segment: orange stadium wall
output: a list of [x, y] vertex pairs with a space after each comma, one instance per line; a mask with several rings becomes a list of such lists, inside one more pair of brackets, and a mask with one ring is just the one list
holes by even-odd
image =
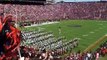
[[48, 20], [52, 20], [67, 19], [93, 19], [91, 20], [96, 19], [106, 20], [107, 18], [107, 3], [99, 2], [79, 2], [77, 3], [60, 3], [49, 5], [21, 5], [5, 4], [0, 4], [0, 13], [4, 12], [6, 14], [11, 14], [18, 17], [16, 18], [19, 20], [30, 20], [36, 21], [40, 20], [38, 21], [44, 20], [44, 21]]

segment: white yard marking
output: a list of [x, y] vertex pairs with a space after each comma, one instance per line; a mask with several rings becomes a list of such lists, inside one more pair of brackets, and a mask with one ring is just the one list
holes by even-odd
[[104, 35], [107, 36], [107, 34]]
[[51, 24], [60, 23], [56, 21], [57, 22], [46, 22], [39, 24], [34, 24], [30, 26], [24, 26], [27, 27], [39, 26]]
[[96, 33], [92, 31], [92, 32], [89, 33]]

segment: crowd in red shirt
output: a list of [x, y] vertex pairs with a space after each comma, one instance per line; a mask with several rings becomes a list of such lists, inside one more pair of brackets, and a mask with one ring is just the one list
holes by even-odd
[[76, 52], [71, 53], [70, 55], [65, 58], [65, 60], [99, 60], [101, 56], [102, 57], [105, 57], [103, 56], [107, 55], [107, 41], [105, 42], [99, 46], [100, 47], [95, 50], [96, 51], [90, 52], [86, 52], [81, 54], [80, 51], [76, 53]]
[[[53, 20], [68, 19], [107, 19], [107, 13], [106, 15], [107, 10], [106, 5], [107, 7], [107, 3], [99, 2], [90, 2], [92, 3], [88, 2], [81, 2], [77, 3], [58, 3], [50, 5], [22, 5], [6, 4], [0, 4], [0, 12], [4, 12], [6, 14], [11, 14], [15, 16], [18, 20], [28, 20], [32, 21], [30, 20], [37, 21], [44, 21], [51, 20], [55, 21]], [[17, 16], [19, 17], [16, 17]]]

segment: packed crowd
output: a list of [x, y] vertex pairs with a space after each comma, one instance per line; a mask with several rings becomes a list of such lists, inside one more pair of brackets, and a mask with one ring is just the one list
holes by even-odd
[[65, 60], [100, 60], [100, 58], [106, 56], [107, 54], [107, 41], [105, 42], [99, 46], [100, 47], [93, 52], [90, 51], [90, 52], [81, 53], [80, 51], [71, 53], [70, 55], [65, 58]]
[[18, 20], [31, 20], [40, 22], [43, 21], [47, 21], [47, 20], [51, 21], [63, 19], [107, 19], [107, 14], [104, 12], [107, 12], [107, 7], [106, 9], [107, 3], [99, 2], [95, 2], [89, 3], [91, 2], [87, 3], [89, 2], [85, 3], [87, 2], [80, 2], [78, 3], [58, 3], [51, 5], [38, 5], [40, 6], [32, 5], [15, 5], [9, 4], [3, 5], [5, 4], [0, 4], [0, 12], [4, 12], [6, 14], [11, 14], [15, 16]]

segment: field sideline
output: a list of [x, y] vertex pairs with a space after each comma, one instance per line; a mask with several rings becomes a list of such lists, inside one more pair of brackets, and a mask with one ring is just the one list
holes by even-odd
[[[42, 28], [46, 31], [52, 31], [54, 33], [55, 37], [61, 36], [65, 36], [67, 40], [65, 41], [67, 41], [71, 40], [75, 38], [79, 38], [80, 39], [79, 42], [79, 46], [78, 47], [74, 49], [74, 51], [78, 51], [79, 50], [83, 51], [89, 46], [95, 42], [100, 38], [106, 34], [107, 34], [107, 21], [103, 21], [91, 20], [70, 20], [66, 21], [61, 21], [58, 23], [46, 25], [36, 27], [23, 28], [25, 29], [22, 28], [22, 30], [27, 30], [27, 31], [31, 30], [29, 31], [33, 30], [32, 31], [38, 30], [38, 27], [41, 28]], [[59, 34], [59, 26], [61, 30], [61, 34]], [[105, 40], [107, 40], [106, 38]]]

